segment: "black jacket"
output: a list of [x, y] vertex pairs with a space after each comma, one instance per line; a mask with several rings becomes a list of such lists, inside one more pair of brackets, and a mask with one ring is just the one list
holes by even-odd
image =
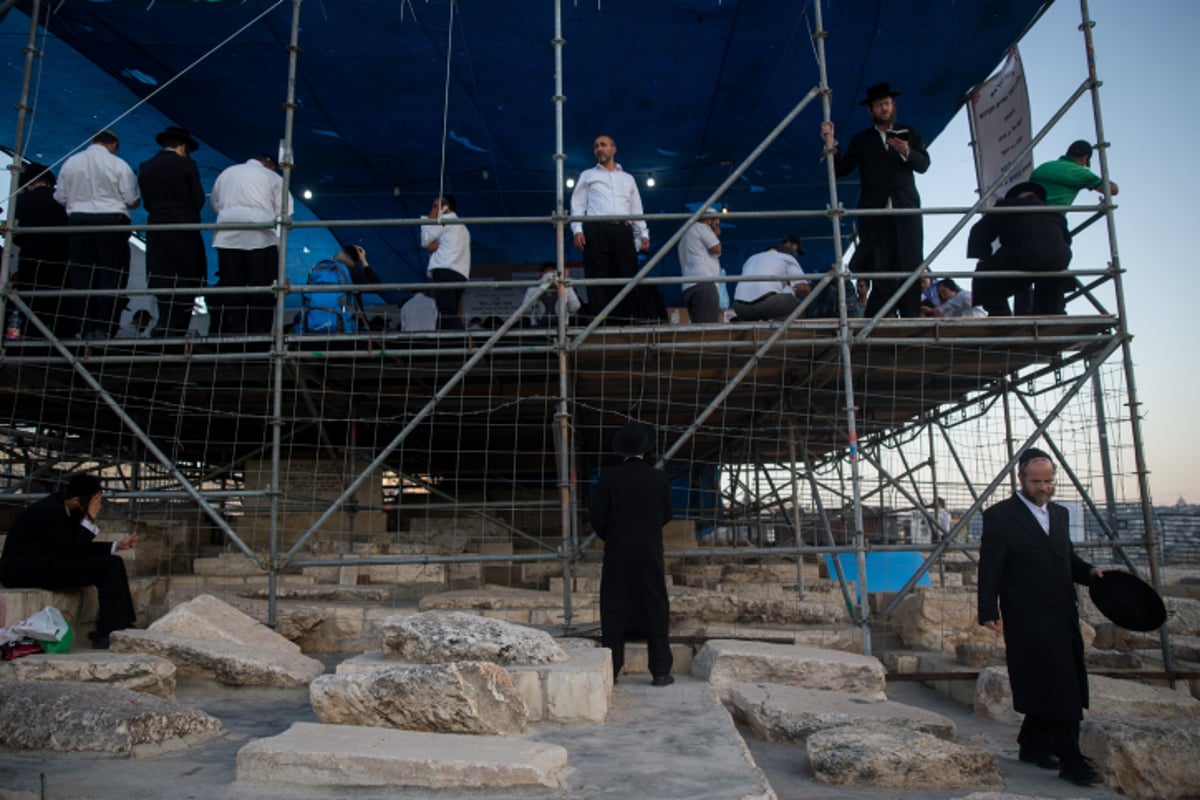
[[192, 158], [164, 149], [138, 167], [138, 181], [149, 224], [176, 223], [192, 223], [200, 221], [200, 212], [205, 202], [205, 194], [201, 183], [197, 164]]
[[7, 535], [0, 561], [0, 583], [18, 583], [16, 579], [26, 573], [47, 570], [72, 559], [111, 554], [112, 542], [95, 542], [91, 533], [66, 513], [64, 498], [58, 494], [51, 494], [28, 507], [17, 517]]
[[[969, 234], [967, 257], [982, 260], [987, 269], [1020, 269], [1058, 271], [1067, 269], [1071, 260], [1070, 238], [1065, 217], [1060, 213], [1031, 211], [1027, 213], [986, 214], [973, 225]], [[997, 202], [995, 207], [1044, 207], [1045, 203], [1034, 197], [1019, 197]], [[1000, 242], [1000, 248], [992, 254], [992, 242], [998, 238]]]

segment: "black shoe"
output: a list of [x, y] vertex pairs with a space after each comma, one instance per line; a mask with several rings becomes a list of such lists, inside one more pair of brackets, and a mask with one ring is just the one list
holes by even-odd
[[1030, 748], [1021, 748], [1019, 754], [1019, 760], [1023, 762], [1034, 764], [1040, 768], [1051, 770], [1059, 770], [1061, 766], [1060, 760], [1049, 751]]
[[652, 685], [657, 687], [668, 686], [676, 682], [672, 675], [668, 674], [661, 676], [657, 676], [652, 679]]
[[1094, 767], [1092, 762], [1085, 757], [1081, 756], [1076, 758], [1064, 760], [1058, 776], [1079, 786], [1088, 786], [1103, 783], [1103, 777]]

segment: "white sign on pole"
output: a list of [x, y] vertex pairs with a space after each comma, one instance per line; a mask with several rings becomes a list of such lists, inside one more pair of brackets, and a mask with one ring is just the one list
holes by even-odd
[[[977, 167], [977, 178], [981, 195], [993, 184], [1032, 138], [1031, 118], [1027, 83], [1018, 50], [1013, 46], [1000, 70], [981, 84], [972, 92], [969, 103]], [[1027, 156], [992, 196], [993, 201], [1002, 198], [1007, 190], [1017, 183], [1027, 180], [1032, 170], [1032, 158]]]

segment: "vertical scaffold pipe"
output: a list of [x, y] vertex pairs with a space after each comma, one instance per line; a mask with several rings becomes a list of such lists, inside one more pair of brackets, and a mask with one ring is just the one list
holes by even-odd
[[[855, 620], [861, 627], [863, 653], [871, 656], [872, 650], [867, 608], [866, 558], [855, 399], [850, 347], [851, 335], [846, 304], [846, 270], [840, 232], [841, 207], [838, 197], [834, 164], [835, 151], [827, 148], [825, 155], [829, 193], [829, 207], [834, 253], [833, 269], [837, 280], [839, 312], [839, 331], [838, 336], [842, 362], [852, 497], [854, 529], [854, 547], [857, 567]], [[826, 32], [824, 28], [821, 2], [813, 5], [815, 13], [817, 56], [824, 121], [831, 121], [831, 106], [825, 49]], [[844, 581], [840, 566], [840, 560], [833, 554], [840, 580]]]
[[267, 566], [268, 578], [268, 627], [276, 627], [279, 537], [283, 400], [284, 344], [283, 339], [288, 235], [292, 220], [290, 202], [291, 173], [294, 166], [293, 155], [293, 139], [296, 79], [299, 48], [300, 13], [303, 0], [293, 0], [292, 22], [288, 48], [288, 74], [286, 95], [284, 136], [279, 159], [283, 173], [281, 206], [279, 255], [277, 268], [272, 360], [273, 364], [271, 477], [269, 555]]
[[[1111, 258], [1110, 267], [1117, 307], [1117, 320], [1120, 337], [1135, 463], [1149, 572], [1152, 584], [1161, 596], [1163, 589], [1162, 577], [1158, 567], [1156, 530], [1141, 428], [1141, 414], [1129, 333], [1121, 267], [1113, 210], [1109, 168], [1107, 158], [1108, 143], [1105, 137], [1092, 32], [1094, 24], [1090, 16], [1088, 0], [1080, 0], [1081, 28], [1084, 37], [1093, 113], [1103, 192], [1103, 207]], [[1165, 669], [1169, 671], [1174, 669], [1167, 625], [1160, 628], [1160, 637]]]

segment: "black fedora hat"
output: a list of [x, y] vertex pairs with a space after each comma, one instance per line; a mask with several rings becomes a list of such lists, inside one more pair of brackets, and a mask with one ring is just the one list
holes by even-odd
[[649, 426], [641, 422], [631, 421], [618, 430], [613, 436], [612, 445], [613, 451], [619, 456], [626, 458], [642, 456], [653, 449], [655, 442], [654, 432]]
[[179, 145], [184, 145], [189, 153], [194, 152], [200, 148], [199, 144], [184, 127], [170, 126], [155, 136], [156, 143], [164, 147]]
[[1166, 621], [1167, 613], [1163, 601], [1150, 585], [1132, 573], [1116, 570], [1104, 570], [1103, 577], [1090, 579], [1089, 594], [1094, 605], [1107, 619], [1128, 630], [1145, 632], [1156, 630]]
[[868, 86], [866, 98], [858, 104], [868, 106], [877, 100], [889, 97], [895, 97], [901, 95], [900, 91], [891, 89], [889, 83], [886, 82]]
[[1026, 181], [1013, 185], [1006, 193], [1004, 199], [1011, 200], [1016, 198], [1025, 193], [1031, 193], [1038, 197], [1043, 203], [1047, 201], [1047, 193], [1045, 188], [1042, 184], [1032, 181]]

